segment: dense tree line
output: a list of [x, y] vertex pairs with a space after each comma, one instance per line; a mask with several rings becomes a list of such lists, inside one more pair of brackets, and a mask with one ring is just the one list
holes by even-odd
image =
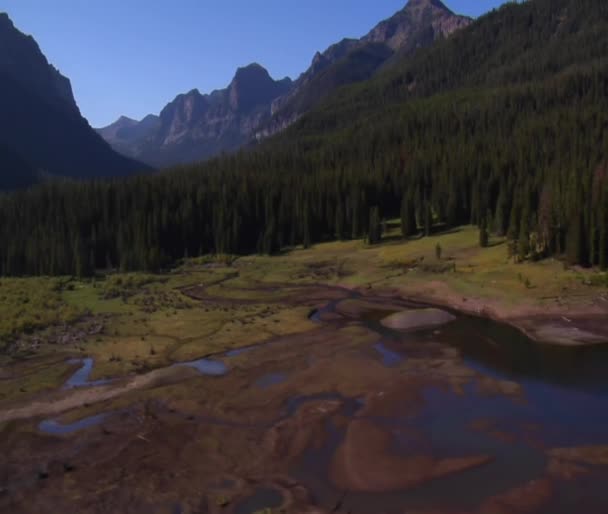
[[[157, 270], [183, 257], [211, 253], [274, 252], [285, 246], [361, 237], [375, 244], [381, 237], [382, 219], [401, 218], [405, 237], [421, 231], [429, 235], [435, 222], [451, 226], [472, 223], [480, 226], [480, 244], [487, 243], [488, 232], [507, 235], [514, 258], [525, 259], [564, 254], [570, 263], [608, 267], [608, 63], [604, 57], [608, 35], [608, 12], [602, 0], [535, 0], [519, 5], [509, 5], [482, 18], [462, 33], [422, 52], [371, 82], [340, 91], [321, 108], [278, 137], [260, 147], [184, 169], [114, 182], [51, 182], [27, 191], [0, 197], [0, 273], [5, 274], [91, 274], [96, 267]], [[549, 5], [557, 9], [546, 18]]]

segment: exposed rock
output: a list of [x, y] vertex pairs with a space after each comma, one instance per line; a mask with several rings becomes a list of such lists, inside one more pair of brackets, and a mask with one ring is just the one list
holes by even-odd
[[448, 312], [438, 309], [430, 308], [428, 309], [420, 309], [403, 311], [390, 315], [382, 320], [382, 325], [388, 328], [403, 330], [407, 330], [431, 327], [443, 325], [452, 322], [457, 318]]
[[4, 170], [0, 182], [0, 188], [21, 187], [37, 181], [40, 169], [49, 174], [82, 178], [128, 175], [138, 171], [145, 171], [147, 167], [115, 153], [95, 132], [81, 115], [74, 99], [70, 81], [48, 62], [35, 40], [16, 29], [8, 16], [0, 12], [0, 117], [0, 167]]
[[256, 63], [238, 69], [228, 88], [202, 95], [197, 88], [179, 95], [162, 110], [159, 116], [150, 115], [139, 122], [122, 117], [110, 126], [97, 130], [118, 152], [159, 167], [202, 160], [226, 151], [232, 151], [247, 143], [254, 128], [270, 117], [272, 101], [287, 92], [292, 84], [290, 78], [274, 81], [263, 67]]
[[439, 38], [448, 36], [458, 29], [466, 27], [471, 22], [470, 18], [456, 15], [439, 0], [410, 0], [405, 8], [387, 20], [380, 23], [367, 35], [361, 40], [365, 42], [378, 42], [386, 44], [394, 51], [410, 51], [429, 44]]
[[404, 8], [388, 19], [381, 22], [361, 39], [345, 39], [331, 46], [323, 52], [316, 53], [309, 68], [298, 78], [289, 94], [276, 100], [272, 107], [273, 117], [271, 121], [256, 131], [256, 138], [262, 139], [283, 130], [298, 119], [339, 87], [348, 84], [368, 79], [394, 55], [405, 56], [419, 48], [428, 46], [438, 39], [450, 36], [454, 32], [469, 25], [472, 20], [467, 17], [455, 15], [440, 0], [410, 0]]
[[74, 98], [70, 81], [49, 63], [32, 36], [25, 35], [16, 28], [6, 13], [0, 13], [0, 46], [2, 50], [0, 54], [0, 69], [2, 73], [15, 80], [58, 107], [70, 109], [75, 114], [80, 114]]
[[252, 141], [263, 139], [287, 128], [340, 86], [368, 79], [394, 55], [406, 55], [469, 24], [470, 18], [455, 15], [438, 0], [411, 0], [406, 6], [392, 17], [380, 23], [362, 39], [345, 39], [314, 55], [310, 66], [294, 83], [288, 78], [275, 82], [262, 66], [255, 64], [239, 69], [228, 88], [205, 95], [196, 90], [179, 96], [162, 110], [159, 117], [147, 118], [133, 125], [133, 120], [121, 119], [109, 126], [97, 130], [117, 151], [155, 166], [166, 166], [210, 158], [220, 153], [233, 151]]

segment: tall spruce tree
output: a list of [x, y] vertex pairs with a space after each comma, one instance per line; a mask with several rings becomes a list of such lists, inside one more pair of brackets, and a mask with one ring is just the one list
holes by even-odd
[[407, 238], [415, 234], [417, 229], [416, 224], [415, 210], [412, 203], [409, 199], [407, 193], [404, 193], [401, 200], [400, 212], [401, 222], [401, 230], [403, 238]]
[[381, 242], [382, 234], [382, 226], [378, 207], [375, 206], [370, 209], [369, 214], [369, 222], [368, 235], [367, 239], [368, 243], [372, 245]]

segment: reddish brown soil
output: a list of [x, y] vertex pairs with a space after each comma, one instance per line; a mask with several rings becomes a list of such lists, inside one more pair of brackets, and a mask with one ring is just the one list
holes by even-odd
[[[392, 450], [392, 433], [375, 420], [384, 416], [417, 414], [426, 406], [422, 390], [431, 386], [457, 391], [476, 375], [464, 367], [458, 351], [428, 341], [418, 345], [403, 364], [393, 368], [385, 367], [370, 348], [377, 334], [335, 315], [327, 314], [328, 324], [308, 333], [278, 338], [270, 344], [230, 362], [232, 372], [221, 378], [204, 377], [185, 369], [182, 376], [142, 376], [135, 386], [130, 381], [109, 387], [47, 395], [35, 403], [0, 412], [5, 424], [0, 426], [0, 513], [27, 514], [54, 512], [65, 514], [220, 514], [234, 514], [240, 502], [262, 487], [277, 490], [283, 497], [282, 511], [289, 514], [341, 512], [340, 502], [321, 508], [304, 484], [293, 479], [293, 470], [310, 449], [330, 451], [327, 475], [338, 491], [373, 493], [406, 490], [492, 463], [493, 455], [449, 455], [436, 451], [429, 435], [412, 428], [411, 439], [417, 442], [415, 450], [399, 453]], [[553, 452], [544, 477], [516, 486], [467, 512], [434, 508], [436, 499], [429, 498], [429, 509], [408, 509], [406, 514], [543, 514], [559, 480], [578, 477], [582, 470], [597, 464], [598, 448]], [[66, 436], [43, 435], [36, 429], [40, 420], [79, 407], [78, 414], [117, 410], [112, 402], [120, 397], [123, 405], [100, 425]], [[318, 306], [350, 295], [345, 291], [313, 286], [279, 297], [296, 305]], [[487, 378], [480, 382], [483, 389], [502, 396], [519, 394], [512, 384]], [[265, 390], [254, 385], [261, 376], [278, 370], [287, 373], [287, 380]], [[335, 447], [328, 445], [330, 425], [341, 435]], [[364, 398], [363, 408], [347, 413], [347, 403]], [[290, 411], [289, 406], [295, 397], [311, 397]], [[491, 424], [478, 424], [476, 430], [493, 431]], [[119, 394], [106, 396], [108, 391], [121, 389]]]
[[405, 490], [419, 486], [429, 481], [486, 464], [492, 460], [492, 456], [484, 455], [456, 458], [438, 458], [428, 455], [397, 456], [390, 449], [390, 434], [366, 420], [355, 420], [349, 424], [345, 440], [336, 453], [333, 458], [330, 476], [335, 485], [341, 490], [374, 493], [379, 493], [397, 490]]
[[536, 480], [491, 499], [482, 505], [479, 514], [523, 514], [536, 513], [550, 500], [553, 490], [553, 486], [550, 480], [545, 479]]

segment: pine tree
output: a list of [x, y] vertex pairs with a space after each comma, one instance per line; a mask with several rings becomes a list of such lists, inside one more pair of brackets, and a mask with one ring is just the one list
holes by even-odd
[[520, 230], [517, 247], [518, 251], [518, 257], [519, 261], [523, 261], [527, 259], [527, 258], [530, 253], [530, 233], [528, 217], [524, 216], [522, 219], [520, 226]]
[[608, 270], [608, 187], [605, 187], [601, 199], [599, 211], [599, 226], [598, 228], [599, 232], [598, 259], [599, 265], [602, 270]]
[[484, 248], [488, 247], [489, 243], [489, 235], [487, 227], [487, 223], [485, 218], [480, 219], [479, 234], [479, 243], [480, 247]]
[[459, 211], [458, 190], [458, 186], [456, 181], [453, 177], [450, 184], [447, 203], [446, 208], [446, 220], [449, 227], [456, 227], [459, 222]]
[[409, 201], [407, 196], [405, 193], [402, 197], [400, 210], [401, 220], [401, 230], [403, 238], [405, 239], [415, 234], [416, 232], [416, 227], [415, 210], [413, 207], [412, 202]]
[[368, 235], [367, 240], [370, 245], [377, 244], [381, 241], [382, 233], [382, 229], [379, 211], [378, 207], [371, 207], [369, 215], [369, 224]]
[[494, 231], [497, 236], [503, 236], [505, 233], [505, 225], [506, 227], [505, 218], [505, 205], [504, 194], [501, 189], [497, 202], [494, 218]]
[[424, 210], [424, 228], [425, 236], [430, 236], [432, 228], [432, 216], [431, 207], [428, 201], [425, 203]]
[[79, 236], [75, 236], [73, 248], [73, 271], [74, 275], [81, 279], [90, 275], [90, 269], [88, 263], [89, 258], [88, 256], [81, 238]]
[[304, 210], [303, 227], [303, 244], [304, 248], [310, 248], [312, 244], [312, 241], [310, 229], [310, 224], [308, 208], [308, 204], [307, 203]]
[[336, 239], [341, 240], [345, 239], [344, 222], [344, 216], [341, 202], [339, 202], [336, 209], [335, 216], [335, 233]]
[[599, 233], [598, 228], [596, 222], [595, 210], [592, 208], [589, 214], [589, 263], [593, 266], [599, 263], [599, 254], [598, 249], [599, 243], [598, 239], [599, 237]]
[[579, 212], [573, 214], [570, 224], [568, 228], [566, 245], [567, 261], [571, 264], [581, 264], [583, 261], [583, 256], [584, 252], [583, 247], [583, 230], [582, 226], [583, 222], [582, 216]]

